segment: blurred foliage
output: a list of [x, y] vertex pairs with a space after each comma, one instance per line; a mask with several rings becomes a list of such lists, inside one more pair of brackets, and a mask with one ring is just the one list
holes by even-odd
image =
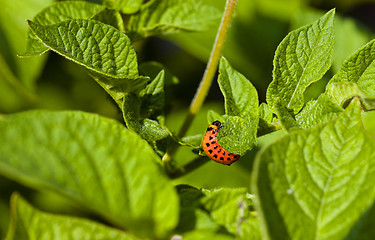
[[[336, 28], [336, 43], [333, 60], [333, 66], [323, 79], [311, 85], [305, 95], [305, 101], [316, 98], [324, 89], [326, 83], [338, 70], [344, 60], [357, 49], [374, 37], [370, 29], [375, 29], [374, 18], [375, 3], [370, 0], [239, 0], [236, 15], [231, 27], [224, 50], [224, 55], [235, 69], [247, 77], [258, 91], [260, 102], [264, 102], [266, 89], [272, 79], [273, 59], [276, 48], [290, 30], [311, 22], [331, 8], [337, 7]], [[21, 59], [15, 55], [22, 53], [26, 45], [27, 26], [24, 19], [30, 19], [45, 6], [49, 5], [52, 1], [30, 0], [27, 6], [19, 6], [17, 1], [4, 0], [0, 12], [0, 114], [39, 108], [57, 110], [65, 109], [92, 112], [122, 121], [121, 113], [114, 102], [97, 83], [90, 78], [85, 69], [53, 53], [33, 58]], [[147, 61], [156, 61], [162, 63], [173, 74], [179, 78], [179, 84], [168, 87], [166, 94], [167, 114], [166, 125], [175, 132], [177, 132], [186, 114], [188, 105], [193, 97], [202, 75], [211, 50], [219, 21], [217, 25], [207, 32], [173, 34], [159, 38], [152, 37], [134, 44], [140, 63]], [[183, 183], [198, 187], [212, 188], [219, 187], [248, 187], [250, 174], [254, 157], [258, 150], [281, 136], [284, 132], [276, 132], [259, 139], [258, 147], [250, 151], [230, 167], [211, 162], [181, 178], [174, 180], [177, 185]], [[212, 110], [224, 114], [223, 98], [217, 83], [214, 83], [208, 96], [207, 102], [192, 124], [187, 135], [203, 134], [208, 124], [207, 111]], [[8, 205], [10, 192], [17, 190], [28, 196], [29, 189], [23, 188], [11, 181], [0, 178], [1, 189], [10, 189], [0, 195], [0, 238], [4, 237], [4, 233], [8, 220]], [[42, 193], [34, 194], [36, 202], [50, 202], [49, 211], [54, 209], [58, 212], [71, 211], [77, 214], [77, 210], [73, 207], [64, 208], [65, 202]], [[188, 147], [180, 147], [176, 155], [177, 165], [183, 165], [195, 156]], [[363, 115], [365, 127], [375, 136], [375, 113], [369, 112]], [[207, 0], [222, 11], [226, 0]]]

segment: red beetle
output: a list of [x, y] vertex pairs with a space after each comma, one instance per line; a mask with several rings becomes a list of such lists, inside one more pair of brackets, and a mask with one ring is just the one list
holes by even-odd
[[217, 162], [228, 166], [239, 159], [240, 155], [234, 154], [229, 152], [221, 147], [217, 142], [217, 135], [220, 130], [222, 127], [221, 123], [218, 121], [216, 121], [209, 125], [207, 129], [206, 133], [203, 138], [202, 144], [204, 152], [206, 153], [208, 157]]

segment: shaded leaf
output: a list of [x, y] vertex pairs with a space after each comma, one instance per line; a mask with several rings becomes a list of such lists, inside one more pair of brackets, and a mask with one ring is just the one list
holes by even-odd
[[256, 216], [250, 215], [250, 207], [254, 204], [246, 198], [247, 192], [245, 188], [231, 189], [221, 188], [223, 189], [208, 190], [204, 190], [205, 196], [201, 201], [204, 207], [210, 214], [213, 219], [219, 224], [223, 225], [231, 233], [235, 235], [240, 239], [262, 239], [261, 236], [259, 224]]
[[186, 185], [178, 185], [177, 187], [178, 193], [180, 197], [180, 217], [179, 224], [176, 230], [178, 233], [182, 233], [190, 231], [204, 230], [214, 232], [216, 232], [220, 227], [210, 216], [209, 212], [203, 209], [202, 208], [200, 201], [205, 195], [202, 191], [193, 187]]
[[209, 231], [197, 230], [199, 231], [194, 231], [184, 234], [183, 237], [184, 240], [205, 240], [209, 239], [222, 240], [231, 240], [236, 239], [236, 238], [230, 235], [225, 234], [221, 233], [211, 232], [213, 231]]
[[124, 96], [123, 111], [123, 116], [125, 121], [128, 128], [138, 134], [144, 139], [148, 141], [158, 141], [170, 135], [168, 129], [160, 125], [157, 121], [150, 119], [146, 118], [142, 118], [140, 114], [141, 110], [141, 104], [142, 104], [141, 100], [137, 95], [133, 94], [127, 94]]
[[182, 0], [165, 0], [161, 1], [150, 1], [142, 6], [140, 12], [131, 16], [130, 18], [127, 32], [132, 39], [137, 39], [160, 34], [164, 34], [181, 30], [192, 31], [199, 31], [208, 30], [209, 26], [221, 17], [221, 13], [215, 8], [207, 4], [203, 1], [199, 0], [186, 1]]
[[45, 213], [35, 209], [31, 206], [17, 194], [13, 194], [11, 201], [12, 212], [11, 216], [12, 218], [7, 237], [6, 239], [9, 240], [15, 239], [16, 240], [23, 239], [21, 240], [34, 239], [37, 237], [38, 240], [49, 239], [53, 239], [57, 240], [62, 239], [88, 239], [92, 240], [99, 239], [128, 240], [139, 239], [135, 237], [127, 234], [116, 229], [99, 224], [92, 221], [78, 218]]
[[149, 62], [145, 62], [141, 63], [139, 67], [139, 71], [141, 75], [148, 76], [152, 79], [154, 79], [160, 72], [160, 71], [164, 70], [165, 74], [165, 86], [169, 86], [172, 85], [180, 83], [179, 82], [178, 78], [171, 73], [161, 64], [157, 62], [151, 61]]
[[36, 99], [35, 92], [35, 82], [41, 73], [47, 56], [43, 56], [35, 59], [21, 59], [16, 55], [25, 50], [27, 25], [25, 23], [25, 16], [34, 16], [40, 9], [45, 7], [54, 1], [48, 0], [43, 1], [37, 0], [20, 0], [16, 1], [10, 0], [2, 0], [0, 10], [0, 43], [0, 112], [13, 112], [30, 107], [30, 103], [34, 103]]
[[296, 120], [292, 110], [288, 109], [281, 104], [276, 104], [276, 114], [279, 121], [282, 127], [287, 131], [292, 131], [300, 129], [300, 127]]
[[140, 93], [141, 103], [142, 101], [141, 112], [141, 116], [147, 118], [145, 117], [150, 117], [154, 114], [159, 114], [163, 112], [164, 105], [165, 101], [164, 89], [165, 73], [163, 69]]
[[261, 103], [259, 107], [259, 123], [257, 133], [258, 136], [261, 136], [271, 132], [275, 131], [275, 126], [272, 124], [271, 123], [273, 119], [273, 114], [271, 110], [267, 104], [265, 103]]
[[110, 7], [122, 12], [126, 14], [132, 14], [136, 12], [140, 9], [143, 2], [143, 0], [104, 0], [104, 4]]
[[91, 18], [92, 20], [96, 20], [112, 26], [121, 31], [121, 32], [125, 32], [125, 29], [124, 22], [121, 15], [118, 11], [112, 9], [108, 9], [106, 8], [96, 14], [92, 17]]
[[77, 112], [61, 112], [31, 111], [2, 117], [0, 121], [0, 142], [7, 142], [0, 145], [0, 173], [14, 180], [38, 189], [49, 189], [73, 200], [130, 232], [149, 237], [156, 236], [162, 237], [177, 225], [178, 201], [172, 185], [168, 180], [163, 170], [160, 166], [160, 159], [153, 151], [150, 146], [137, 135], [129, 131], [121, 124], [116, 121], [92, 114]]

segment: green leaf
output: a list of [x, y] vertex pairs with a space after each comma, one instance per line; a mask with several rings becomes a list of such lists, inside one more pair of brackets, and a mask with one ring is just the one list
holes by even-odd
[[56, 240], [63, 239], [110, 239], [128, 240], [139, 239], [113, 228], [108, 227], [91, 221], [74, 217], [62, 216], [45, 213], [35, 209], [17, 194], [13, 194], [11, 201], [12, 212], [11, 216], [12, 218], [8, 233], [6, 240], [11, 240], [13, 239], [18, 240], [37, 239], [41, 240], [46, 239], [52, 239]]
[[125, 92], [131, 92], [138, 91], [144, 87], [147, 81], [146, 78], [138, 75], [138, 66], [135, 52], [128, 37], [113, 27], [97, 21], [80, 19], [81, 20], [69, 20], [52, 25], [44, 26], [38, 24], [31, 21], [27, 21], [31, 30], [47, 47], [65, 57], [89, 69], [94, 78], [114, 99], [119, 104]]
[[181, 233], [192, 231], [203, 230], [215, 232], [221, 227], [212, 219], [211, 219], [210, 215], [206, 210], [202, 209], [200, 201], [205, 195], [202, 191], [193, 187], [186, 185], [178, 185], [177, 188], [180, 198], [180, 215], [178, 227], [176, 228], [176, 232]]
[[225, 234], [221, 233], [218, 233], [210, 231], [206, 231], [198, 230], [199, 231], [194, 231], [184, 234], [183, 237], [184, 240], [205, 240], [209, 239], [222, 240], [234, 240], [235, 238], [230, 235]]
[[[331, 70], [336, 73], [341, 67], [346, 58], [354, 52], [359, 48], [371, 40], [371, 34], [369, 30], [364, 27], [364, 26], [354, 19], [347, 16], [337, 15], [335, 18], [335, 39], [334, 56], [332, 62], [332, 66]], [[292, 20], [292, 27], [296, 28], [310, 23], [321, 16], [325, 12], [316, 8], [306, 6], [296, 12], [297, 13]]]
[[273, 80], [267, 90], [267, 102], [274, 111], [277, 104], [281, 104], [289, 109], [292, 109], [296, 114], [302, 107], [304, 102], [303, 98], [303, 94], [305, 90], [310, 84], [319, 80], [331, 66], [334, 44], [334, 30], [333, 21], [335, 11], [331, 10], [316, 22], [312, 24], [290, 32], [278, 46], [274, 60]]
[[276, 113], [279, 121], [282, 127], [288, 132], [293, 131], [300, 129], [300, 125], [298, 124], [292, 111], [294, 111], [285, 107], [281, 104], [276, 104]]
[[34, 94], [36, 80], [40, 75], [44, 65], [47, 56], [31, 59], [21, 59], [16, 55], [25, 50], [26, 41], [25, 34], [28, 29], [24, 19], [28, 16], [34, 16], [40, 9], [45, 7], [53, 2], [52, 0], [20, 0], [16, 1], [10, 0], [2, 0], [0, 10], [0, 98], [0, 112], [14, 112], [20, 109], [24, 109], [31, 106], [29, 104], [35, 102], [36, 98]]
[[275, 131], [275, 126], [272, 124], [271, 123], [273, 119], [273, 114], [269, 106], [265, 103], [261, 103], [259, 107], [259, 123], [257, 133], [258, 136], [261, 136], [271, 132]]
[[243, 118], [236, 116], [226, 116], [222, 124], [223, 127], [220, 130], [217, 137], [218, 139], [218, 143], [226, 150], [231, 153], [242, 155], [253, 147], [256, 143], [257, 139], [257, 135], [258, 117], [255, 117], [252, 115], [247, 116], [249, 117]]
[[133, 92], [133, 91], [137, 92], [144, 88], [149, 78], [144, 76], [132, 77], [120, 77], [110, 76], [99, 73], [89, 70], [89, 74], [109, 95], [113, 98], [120, 108], [122, 108], [124, 96], [129, 92]]
[[160, 159], [153, 151], [150, 146], [137, 135], [129, 131], [121, 124], [116, 121], [91, 114], [79, 112], [63, 112], [32, 111], [5, 116], [0, 121], [0, 142], [7, 142], [0, 145], [0, 173], [12, 179], [37, 189], [49, 189], [73, 200], [105, 218], [116, 225], [138, 235], [162, 237], [177, 225], [178, 199], [172, 185], [168, 180], [164, 171], [160, 166]]
[[132, 14], [136, 12], [141, 8], [143, 1], [144, 0], [104, 0], [104, 4], [110, 7], [120, 11], [126, 14]]
[[174, 85], [179, 83], [179, 79], [175, 76], [170, 73], [163, 65], [157, 62], [151, 61], [149, 62], [143, 62], [139, 67], [139, 71], [141, 75], [148, 76], [152, 79], [154, 79], [163, 69], [165, 72], [165, 86], [167, 86]]
[[333, 119], [339, 115], [343, 110], [343, 109], [328, 96], [325, 94], [321, 94], [317, 100], [312, 100], [308, 102], [304, 108], [296, 117], [298, 124], [304, 128], [310, 128], [321, 123], [326, 122]]
[[223, 57], [220, 62], [218, 82], [225, 99], [225, 111], [227, 115], [234, 116], [239, 116], [244, 117], [252, 113], [258, 116], [258, 95], [256, 90], [249, 80], [245, 78], [242, 74], [234, 70], [226, 59]]
[[224, 120], [223, 116], [222, 116], [216, 112], [212, 110], [210, 110], [207, 112], [207, 116], [208, 124], [214, 123], [212, 122], [217, 121], [223, 122]]
[[246, 188], [232, 189], [221, 188], [223, 189], [217, 189], [210, 191], [202, 191], [207, 195], [201, 199], [203, 206], [210, 214], [213, 219], [219, 224], [225, 226], [227, 231], [239, 237], [239, 239], [261, 239], [260, 229], [257, 217], [250, 214], [250, 207], [254, 204], [246, 198], [247, 192]]
[[208, 30], [211, 25], [218, 19], [221, 17], [220, 11], [201, 0], [193, 0], [189, 1], [179, 0], [165, 0], [161, 1], [150, 1], [142, 6], [140, 12], [130, 17], [127, 34], [133, 39], [145, 38], [149, 36], [174, 32], [182, 30], [189, 31], [203, 31]]
[[[72, 19], [88, 19], [92, 17], [96, 14], [105, 9], [105, 7], [101, 5], [96, 4], [85, 1], [62, 1], [51, 5], [45, 8], [41, 11], [33, 18], [33, 22], [37, 23], [41, 25], [50, 25], [58, 23], [64, 21]], [[48, 48], [42, 44], [34, 34], [29, 29], [27, 39], [26, 50], [25, 54], [20, 55], [25, 57], [29, 56], [40, 55], [48, 51]]]
[[123, 116], [126, 124], [129, 129], [137, 133], [144, 139], [148, 141], [156, 141], [160, 140], [169, 136], [169, 131], [164, 127], [160, 125], [157, 121], [150, 119], [146, 118], [142, 118], [140, 114], [141, 110], [141, 98], [134, 94], [127, 94], [124, 96], [123, 111]]
[[105, 9], [99, 12], [92, 17], [91, 18], [92, 20], [96, 20], [112, 26], [121, 31], [121, 32], [125, 32], [125, 29], [124, 22], [121, 15], [118, 11], [111, 9], [109, 9], [105, 8]]
[[140, 96], [142, 104], [141, 111], [141, 116], [144, 117], [149, 117], [157, 113], [163, 112], [164, 104], [165, 101], [164, 88], [165, 73], [163, 69], [162, 71], [158, 72], [160, 73], [152, 80], [152, 82], [147, 85], [145, 89], [144, 89], [140, 92]]
[[362, 92], [357, 83], [353, 82], [332, 82], [327, 85], [326, 91], [325, 93], [330, 96], [331, 96], [334, 101], [341, 106], [346, 107], [346, 106], [350, 101], [353, 97], [359, 97], [364, 108], [364, 110], [374, 110], [375, 108], [375, 97], [369, 97], [366, 93]]
[[181, 138], [181, 140], [179, 142], [180, 145], [186, 146], [190, 146], [194, 148], [200, 148], [201, 146], [203, 136], [202, 134], [198, 134], [196, 135], [188, 136]]
[[358, 221], [357, 228], [358, 234], [354, 234], [357, 236], [353, 237], [352, 238], [352, 239], [361, 240], [370, 240], [374, 239], [375, 233], [375, 229], [373, 228], [373, 224], [375, 220], [375, 205], [373, 204], [370, 209], [367, 210], [367, 212], [361, 220], [362, 221]]
[[375, 98], [375, 82], [374, 78], [375, 70], [375, 40], [371, 41], [357, 51], [352, 55], [346, 59], [341, 68], [330, 81], [327, 87], [331, 84], [338, 82], [345, 82], [356, 83], [361, 91], [367, 96], [371, 98]]
[[311, 129], [298, 131], [289, 134], [267, 147], [257, 156], [253, 174], [252, 188], [257, 197], [255, 202], [262, 226], [265, 239], [327, 239], [331, 240], [353, 238], [358, 232], [355, 226], [362, 216], [366, 215], [367, 209], [372, 206], [375, 198], [375, 191], [373, 187], [375, 183], [375, 143], [373, 137], [365, 131], [362, 125], [360, 116], [361, 112], [358, 99], [354, 99], [347, 109], [334, 120], [317, 126]]

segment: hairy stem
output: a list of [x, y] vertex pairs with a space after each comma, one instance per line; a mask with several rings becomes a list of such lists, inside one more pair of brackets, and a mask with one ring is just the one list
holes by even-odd
[[234, 11], [238, 0], [227, 0], [224, 14], [222, 18], [221, 22], [215, 41], [211, 54], [210, 58], [207, 65], [202, 79], [195, 95], [191, 103], [188, 114], [185, 119], [183, 124], [178, 134], [179, 137], [183, 137], [186, 133], [190, 126], [195, 116], [200, 110], [207, 95], [211, 85], [217, 69], [221, 55], [224, 44]]
[[[209, 90], [216, 72], [219, 62], [224, 44], [227, 33], [230, 26], [231, 20], [233, 16], [236, 4], [238, 0], [227, 0], [225, 9], [224, 14], [222, 18], [211, 54], [210, 58], [207, 65], [202, 79], [195, 95], [192, 101], [190, 106], [189, 111], [178, 133], [178, 137], [182, 138], [186, 133], [190, 126], [195, 116], [201, 108]], [[176, 144], [171, 147], [163, 157], [162, 161], [166, 164], [171, 160], [177, 149], [178, 145]]]

